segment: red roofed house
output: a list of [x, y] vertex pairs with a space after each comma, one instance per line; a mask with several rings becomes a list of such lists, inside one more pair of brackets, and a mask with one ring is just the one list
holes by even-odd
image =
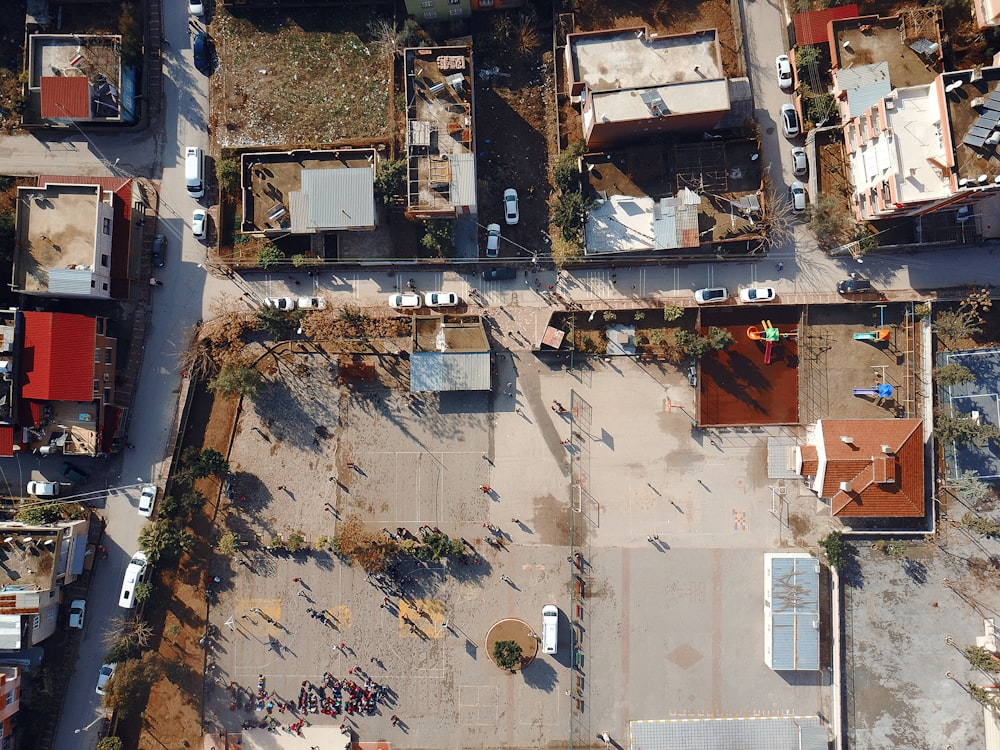
[[858, 6], [851, 4], [794, 14], [793, 19], [796, 46], [802, 46], [827, 44], [829, 40], [830, 30], [829, 26], [832, 21], [842, 19], [855, 18], [859, 16]]
[[925, 515], [924, 451], [922, 419], [861, 419], [857, 420], [819, 420], [811, 430], [806, 444], [796, 449], [796, 471], [810, 480], [809, 486], [819, 497], [830, 501], [832, 515], [838, 517], [920, 518]]
[[73, 120], [92, 120], [91, 95], [91, 87], [89, 79], [79, 74], [78, 76], [48, 76], [40, 78], [41, 104], [41, 115], [44, 119], [68, 121]]

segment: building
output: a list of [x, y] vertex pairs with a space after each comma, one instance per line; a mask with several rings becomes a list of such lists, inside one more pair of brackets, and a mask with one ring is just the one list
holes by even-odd
[[19, 711], [21, 694], [21, 668], [12, 664], [8, 666], [0, 666], [0, 750], [10, 750], [13, 746], [13, 734], [16, 724], [15, 717]]
[[806, 444], [795, 448], [792, 457], [796, 473], [805, 478], [810, 489], [830, 503], [832, 515], [843, 519], [853, 517], [888, 518], [921, 518], [925, 516], [925, 499], [923, 422], [919, 419], [890, 419], [824, 420], [808, 427]]
[[1000, 25], [1000, 1], [996, 0], [974, 0], [973, 4], [975, 18], [979, 29], [982, 30], [995, 26]]
[[764, 557], [765, 576], [764, 606], [765, 622], [764, 655], [767, 666], [776, 671], [815, 671], [820, 669], [820, 630], [819, 611], [820, 563], [814, 556], [804, 553], [766, 553]]
[[713, 130], [730, 111], [730, 86], [724, 75], [716, 30], [712, 29], [673, 36], [650, 34], [645, 26], [635, 28], [576, 33], [567, 35], [566, 60], [569, 94], [580, 102], [584, 139], [589, 149], [604, 148], [649, 136], [672, 132], [692, 132]]
[[132, 179], [99, 177], [59, 177], [43, 176], [38, 178], [36, 187], [19, 187], [16, 214], [16, 236], [12, 280], [12, 290], [25, 294], [61, 297], [81, 297], [101, 299], [124, 299], [129, 297], [129, 254], [131, 245]]
[[854, 4], [849, 4], [793, 14], [794, 46], [805, 46], [827, 44], [830, 37], [830, 22], [835, 20], [858, 17], [859, 11], [858, 6]]
[[[470, 17], [474, 0], [405, 0], [406, 13], [420, 22], [445, 22], [456, 19]], [[479, 0], [478, 4], [483, 6], [483, 0]]]
[[414, 220], [453, 219], [461, 214], [477, 214], [473, 89], [473, 71], [471, 50], [465, 47], [444, 47], [440, 48], [412, 48], [404, 50], [405, 89], [406, 103], [407, 217]]
[[269, 236], [293, 234], [316, 235], [309, 255], [316, 258], [325, 258], [323, 233], [337, 231], [372, 231], [378, 226], [378, 209], [375, 198], [374, 181], [380, 160], [378, 148], [345, 148], [320, 150], [298, 150], [286, 152], [248, 152], [241, 155], [242, 233]]
[[481, 316], [449, 315], [431, 316], [414, 316], [413, 321], [412, 352], [410, 356], [410, 392], [473, 391], [491, 391], [491, 358], [489, 342]]

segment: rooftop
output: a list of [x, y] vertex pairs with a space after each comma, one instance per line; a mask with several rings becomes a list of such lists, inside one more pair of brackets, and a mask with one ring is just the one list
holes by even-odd
[[57, 555], [64, 553], [61, 543], [66, 532], [63, 527], [32, 527], [7, 523], [0, 530], [0, 614], [19, 614], [16, 596], [19, 592], [32, 592], [48, 590], [53, 584]]
[[925, 8], [888, 18], [872, 16], [832, 21], [833, 35], [829, 42], [835, 72], [859, 66], [887, 62], [889, 69], [889, 79], [893, 89], [932, 83], [941, 67], [939, 55], [935, 60], [926, 59], [909, 46], [918, 39], [926, 39], [940, 45], [939, 26], [940, 12], [933, 8]]
[[410, 356], [410, 391], [415, 392], [474, 391], [490, 390], [491, 385], [490, 358], [490, 347], [481, 316], [445, 315], [445, 316], [414, 317], [413, 351]]
[[825, 44], [829, 39], [828, 24], [833, 20], [858, 17], [858, 5], [851, 4], [793, 14], [793, 19], [795, 38], [795, 43], [799, 46]]
[[[72, 119], [120, 119], [121, 78], [120, 51], [121, 37], [116, 35], [83, 35], [31, 34], [29, 38], [29, 86], [33, 94], [40, 96], [40, 113], [43, 118], [55, 120]], [[88, 87], [76, 80], [90, 83]]]
[[992, 134], [1000, 130], [1000, 67], [983, 68], [974, 78], [971, 70], [945, 74], [941, 79], [951, 128], [951, 139], [954, 150], [954, 160], [958, 180], [965, 179], [978, 184], [982, 175], [986, 175], [990, 185], [1000, 176], [1000, 156], [997, 151], [997, 143], [989, 143]]

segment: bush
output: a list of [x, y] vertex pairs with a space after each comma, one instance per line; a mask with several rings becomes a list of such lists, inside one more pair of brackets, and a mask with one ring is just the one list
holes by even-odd
[[209, 380], [207, 387], [213, 393], [224, 396], [240, 396], [252, 398], [256, 397], [262, 388], [264, 381], [263, 376], [256, 367], [246, 366], [238, 366], [227, 362], [221, 369], [217, 375]]
[[216, 551], [220, 554], [229, 557], [233, 556], [239, 550], [239, 538], [232, 532], [227, 532], [221, 536], [216, 545]]
[[117, 737], [107, 736], [109, 737], [104, 737], [96, 744], [96, 750], [123, 750], [123, 743], [121, 739]]
[[510, 640], [496, 642], [493, 647], [492, 655], [495, 662], [500, 668], [513, 671], [521, 665], [522, 657], [522, 648], [516, 641]]
[[60, 519], [59, 505], [30, 505], [22, 504], [15, 515], [14, 520], [30, 526], [42, 526], [53, 522]]
[[305, 537], [302, 533], [297, 531], [290, 534], [286, 544], [287, 549], [291, 552], [294, 553], [306, 547]]
[[976, 379], [971, 370], [964, 366], [956, 363], [949, 363], [937, 369], [936, 376], [939, 385], [947, 387], [973, 382]]
[[153, 592], [153, 583], [150, 581], [144, 581], [137, 584], [134, 591], [134, 599], [137, 604], [141, 604], [149, 600]]
[[560, 193], [553, 215], [553, 222], [561, 231], [561, 235], [565, 241], [579, 243], [582, 239], [587, 212], [587, 203], [582, 193], [574, 191]]
[[578, 165], [579, 159], [585, 152], [586, 148], [583, 141], [576, 141], [571, 144], [560, 154], [553, 172], [553, 184], [561, 192], [579, 191], [581, 174]]
[[683, 306], [671, 304], [666, 304], [663, 309], [663, 317], [665, 322], [672, 322], [677, 320], [683, 316], [685, 311]]
[[710, 340], [694, 331], [686, 329], [681, 329], [676, 331], [675, 336], [675, 342], [680, 349], [686, 354], [693, 357], [698, 358], [705, 354], [712, 346]]
[[396, 198], [405, 196], [406, 188], [406, 172], [407, 166], [405, 158], [381, 161], [374, 183], [375, 198], [385, 204], [389, 204]]
[[435, 219], [425, 222], [425, 232], [421, 239], [421, 243], [425, 248], [441, 257], [451, 257], [455, 251], [454, 240], [454, 222], [447, 220]]
[[216, 163], [216, 178], [222, 192], [233, 195], [239, 192], [240, 188], [241, 178], [239, 162], [233, 158], [221, 158]]
[[845, 545], [840, 531], [832, 531], [819, 540], [820, 547], [824, 550], [828, 564], [833, 568], [842, 569], [846, 561], [846, 554]]
[[717, 350], [721, 350], [734, 343], [734, 339], [731, 333], [726, 329], [713, 326], [709, 326], [707, 339], [711, 348]]
[[263, 269], [268, 269], [280, 263], [284, 260], [284, 256], [282, 252], [278, 247], [271, 243], [266, 243], [258, 250], [257, 259], [257, 265]]

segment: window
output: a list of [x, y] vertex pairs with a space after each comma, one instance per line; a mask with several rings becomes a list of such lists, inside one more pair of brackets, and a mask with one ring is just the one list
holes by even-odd
[[100, 350], [99, 348], [95, 348], [94, 362], [99, 364], [100, 360]]
[[422, 8], [433, 8], [434, 4], [434, 0], [422, 0], [421, 5]]
[[108, 365], [112, 364], [113, 351], [113, 347], [106, 347], [105, 350], [104, 364]]
[[96, 319], [96, 333], [99, 335], [104, 335], [105, 331], [105, 319], [100, 317]]
[[461, 8], [453, 8], [449, 10], [449, 15], [453, 16], [457, 16], [461, 15], [463, 11], [462, 10]]
[[432, 20], [437, 18], [437, 11], [426, 11], [424, 14], [424, 20]]
[[41, 621], [39, 615], [35, 615], [33, 618], [33, 622], [32, 623], [33, 629], [37, 630], [40, 626]]
[[109, 262], [109, 259], [107, 254], [102, 254], [101, 257], [101, 264], [103, 267], [107, 267]]
[[100, 385], [99, 380], [95, 379], [93, 382], [93, 392], [95, 393], [99, 392]]
[[13, 692], [11, 689], [5, 696], [5, 706], [8, 706], [12, 704], [14, 699]]
[[103, 381], [106, 383], [110, 381], [110, 373], [106, 372], [104, 373], [103, 374]]
[[111, 402], [111, 388], [107, 386], [104, 390], [103, 400], [106, 404]]
[[448, 0], [449, 5], [460, 5], [461, 1], [462, 0]]
[[111, 218], [103, 218], [103, 233], [110, 236], [111, 230]]
[[103, 291], [107, 291], [108, 289], [108, 285], [106, 282], [102, 284], [102, 289]]

